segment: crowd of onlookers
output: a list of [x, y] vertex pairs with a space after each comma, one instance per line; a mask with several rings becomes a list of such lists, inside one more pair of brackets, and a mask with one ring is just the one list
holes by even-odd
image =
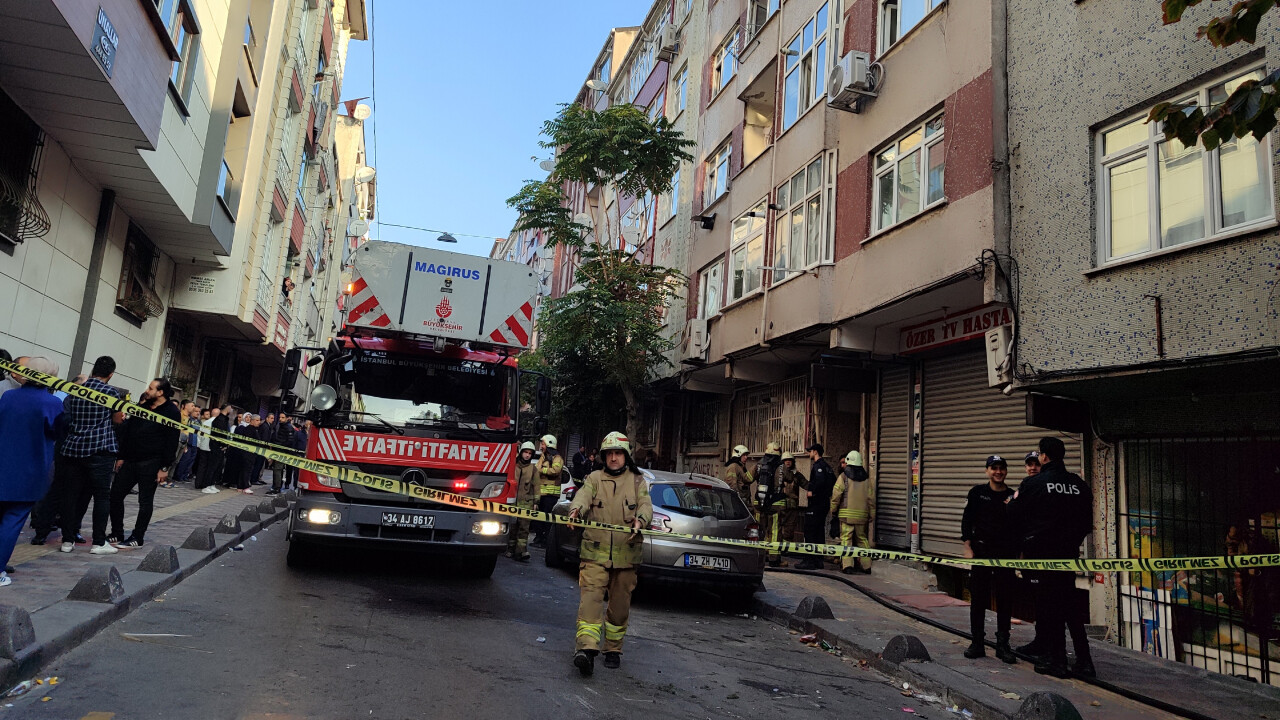
[[[12, 372], [0, 377], [0, 457], [4, 457], [9, 469], [0, 483], [0, 586], [10, 584], [8, 561], [29, 517], [34, 545], [43, 545], [54, 532], [61, 534], [60, 552], [72, 553], [78, 545], [91, 544], [90, 554], [102, 555], [143, 546], [157, 491], [190, 482], [193, 488], [212, 495], [224, 488], [251, 495], [267, 469], [272, 470], [270, 496], [297, 485], [297, 469], [265, 461], [265, 457], [219, 440], [225, 438], [256, 446], [270, 445], [280, 449], [304, 452], [311, 422], [295, 425], [286, 413], [260, 415], [237, 412], [233, 406], [202, 408], [190, 400], [177, 400], [172, 384], [162, 377], [151, 381], [136, 402], [143, 407], [188, 429], [136, 417], [48, 388]], [[114, 358], [99, 356], [88, 375], [75, 378], [77, 384], [115, 398], [131, 399], [127, 392], [110, 384], [116, 369]], [[59, 373], [57, 364], [45, 357], [12, 357], [0, 349], [0, 358], [52, 376]], [[125, 535], [124, 520], [126, 499], [136, 493], [138, 512], [132, 529]], [[91, 507], [91, 536], [87, 541], [79, 531]]]

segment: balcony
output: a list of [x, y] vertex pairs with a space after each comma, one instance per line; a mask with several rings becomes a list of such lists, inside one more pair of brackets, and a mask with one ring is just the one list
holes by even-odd
[[283, 309], [277, 312], [276, 324], [272, 342], [281, 352], [285, 352], [289, 342], [291, 323], [291, 317]]
[[288, 98], [288, 107], [290, 115], [295, 114], [301, 111], [304, 100], [304, 94], [298, 68], [295, 66], [291, 78], [291, 91]]
[[305, 234], [306, 224], [306, 219], [302, 209], [295, 204], [292, 223], [289, 236], [290, 240], [290, 247], [289, 254], [291, 257], [302, 253], [302, 245]]

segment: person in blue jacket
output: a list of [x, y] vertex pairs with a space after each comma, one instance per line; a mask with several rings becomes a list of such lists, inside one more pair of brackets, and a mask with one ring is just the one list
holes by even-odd
[[[28, 382], [0, 395], [0, 457], [5, 458], [6, 472], [0, 476], [0, 568], [6, 567], [32, 508], [46, 493], [50, 485], [55, 446], [63, 416], [63, 404], [43, 386]], [[25, 363], [28, 368], [56, 376], [58, 368], [52, 361], [42, 357], [31, 357]], [[0, 586], [10, 585], [11, 581], [6, 572], [0, 571]]]

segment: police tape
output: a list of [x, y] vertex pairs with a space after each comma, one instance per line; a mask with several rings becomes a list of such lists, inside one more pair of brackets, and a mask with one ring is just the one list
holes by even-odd
[[[753, 548], [758, 550], [833, 558], [866, 558], [870, 560], [903, 560], [959, 567], [987, 567], [1037, 571], [1104, 572], [1170, 572], [1188, 570], [1222, 570], [1249, 569], [1280, 566], [1280, 554], [1161, 558], [1008, 559], [962, 558], [863, 548], [854, 546], [787, 542], [771, 542], [678, 533], [647, 528], [639, 529], [587, 520], [576, 520], [546, 512], [411, 484], [399, 479], [375, 475], [250, 444], [237, 439], [218, 441], [223, 444], [324, 477], [343, 482], [439, 504], [509, 517], [629, 534], [640, 534], [665, 539], [680, 539], [715, 545]], [[127, 415], [202, 434], [208, 434], [208, 427], [196, 429], [125, 400], [0, 359], [0, 368], [54, 389]]]

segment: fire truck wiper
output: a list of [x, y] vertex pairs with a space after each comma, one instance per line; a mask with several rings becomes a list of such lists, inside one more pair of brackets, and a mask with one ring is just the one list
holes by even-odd
[[376, 414], [367, 412], [357, 411], [347, 411], [347, 416], [356, 415], [375, 418], [379, 423], [390, 429], [399, 435], [403, 436], [405, 432], [404, 430], [390, 423]]

